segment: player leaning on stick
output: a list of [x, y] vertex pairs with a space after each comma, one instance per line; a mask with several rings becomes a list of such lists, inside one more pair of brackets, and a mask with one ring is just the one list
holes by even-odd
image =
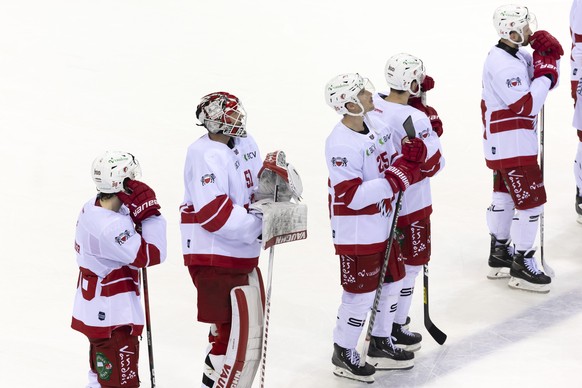
[[372, 338], [367, 356], [368, 363], [360, 365], [360, 354], [355, 349], [369, 310], [373, 304], [394, 214], [395, 198], [398, 193], [405, 190], [420, 178], [419, 161], [424, 159], [427, 150], [422, 141], [414, 139], [403, 144], [401, 156], [396, 153], [387, 132], [375, 132], [366, 120], [366, 114], [375, 108], [372, 99], [373, 89], [369, 81], [358, 74], [343, 74], [334, 78], [326, 84], [325, 95], [327, 104], [343, 117], [331, 132], [326, 141], [325, 155], [329, 174], [329, 206], [333, 241], [340, 266], [340, 281], [343, 288], [342, 298], [333, 335], [334, 349], [332, 360], [335, 375], [372, 383], [375, 369], [406, 369], [412, 367], [414, 354], [395, 347], [391, 339], [392, 321], [394, 317], [393, 306], [397, 301], [404, 275], [404, 267], [399, 255], [398, 243], [393, 245], [378, 307], [377, 319], [372, 331]]
[[[262, 162], [257, 144], [246, 132], [246, 113], [238, 97], [226, 92], [216, 92], [204, 96], [197, 107], [196, 116], [207, 132], [188, 147], [184, 171], [185, 196], [181, 209], [181, 229], [184, 260], [197, 291], [197, 320], [211, 324], [209, 352], [205, 360], [202, 387], [231, 387], [247, 388], [251, 386], [261, 358], [261, 344], [263, 320], [264, 290], [258, 264], [261, 246], [262, 221], [260, 213], [248, 211], [257, 188], [263, 185], [263, 180], [259, 181], [259, 176], [268, 176], [267, 170], [285, 176], [285, 183], [292, 173], [274, 165], [275, 159]], [[281, 188], [280, 195], [288, 200], [292, 197], [286, 186]]]
[[132, 154], [125, 152], [109, 151], [94, 160], [92, 167], [92, 176], [98, 191], [97, 196], [90, 199], [83, 207], [77, 221], [75, 243], [78, 264], [80, 270], [72, 320], [72, 328], [86, 334], [90, 343], [90, 367], [88, 388], [111, 387], [124, 387], [133, 388], [139, 386], [138, 364], [139, 354], [139, 338], [144, 326], [144, 314], [141, 301], [138, 269], [155, 265], [164, 261], [166, 257], [166, 221], [161, 215], [154, 191], [144, 183], [136, 180], [142, 174], [139, 164]]
[[570, 27], [572, 43], [571, 60], [571, 90], [575, 105], [573, 121], [573, 125], [577, 130], [578, 139], [579, 139], [574, 165], [574, 172], [576, 187], [576, 192], [575, 209], [578, 216], [577, 221], [582, 224], [582, 103], [578, 103], [578, 99], [582, 92], [582, 85], [580, 82], [582, 75], [582, 0], [573, 0], [570, 13]]
[[[410, 351], [419, 350], [422, 337], [419, 333], [411, 332], [405, 326], [406, 319], [410, 310], [416, 277], [430, 260], [431, 246], [430, 214], [432, 213], [432, 202], [430, 184], [430, 178], [442, 170], [445, 162], [439, 137], [433, 126], [442, 135], [442, 125], [434, 108], [424, 105], [420, 100], [420, 94], [432, 88], [434, 81], [426, 76], [423, 62], [418, 58], [406, 53], [401, 53], [390, 57], [385, 66], [385, 77], [390, 89], [388, 94], [376, 93], [374, 97], [375, 110], [369, 113], [369, 117], [375, 128], [383, 128], [392, 135], [391, 140], [397, 152], [401, 152], [403, 142], [407, 136], [402, 123], [410, 116], [416, 130], [416, 137], [422, 140], [427, 148], [427, 154], [420, 167], [421, 179], [406, 190], [402, 200], [402, 205], [397, 224], [402, 236], [400, 242], [406, 275], [403, 281], [394, 322], [391, 328], [393, 340], [397, 346]], [[428, 117], [433, 117], [434, 125]]]
[[[493, 170], [493, 189], [492, 202], [487, 211], [487, 222], [491, 236], [491, 246], [489, 259], [490, 279], [510, 278], [509, 287], [538, 292], [549, 292], [551, 279], [537, 267], [534, 247], [540, 216], [547, 198], [538, 161], [538, 135], [536, 125], [538, 115], [550, 90], [556, 86], [558, 81], [558, 61], [563, 51], [558, 41], [546, 31], [531, 32], [536, 25], [535, 17], [525, 6], [505, 5], [496, 9], [493, 16], [493, 25], [501, 40], [490, 50], [483, 68], [482, 93], [483, 146], [487, 167]], [[530, 44], [534, 50], [533, 57], [523, 47]]]

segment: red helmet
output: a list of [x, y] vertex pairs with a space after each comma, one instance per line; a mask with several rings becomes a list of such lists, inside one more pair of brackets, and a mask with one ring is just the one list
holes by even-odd
[[201, 101], [198, 105], [196, 111], [197, 118], [208, 131], [212, 133], [222, 133], [225, 135], [233, 137], [246, 137], [246, 112], [238, 98], [230, 93], [224, 92], [215, 92], [202, 97]]

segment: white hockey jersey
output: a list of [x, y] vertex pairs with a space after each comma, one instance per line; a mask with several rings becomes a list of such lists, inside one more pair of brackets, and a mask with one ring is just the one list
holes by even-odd
[[483, 147], [487, 166], [494, 170], [536, 164], [538, 151], [537, 126], [537, 116], [543, 106], [551, 85], [551, 80], [544, 76], [532, 80], [533, 74], [532, 56], [523, 49], [515, 50], [508, 47], [502, 48], [501, 43], [491, 49], [483, 67], [482, 82], [482, 96], [481, 107], [484, 130], [483, 135]]
[[184, 179], [185, 191], [184, 202], [181, 206], [181, 224], [182, 246], [185, 265], [199, 265], [238, 268], [253, 268], [257, 266], [260, 253], [260, 236], [262, 229], [262, 221], [247, 211], [258, 182], [258, 173], [263, 164], [257, 144], [250, 135], [245, 138], [233, 138], [234, 145], [232, 149], [222, 143], [211, 140], [207, 133], [188, 147], [184, 171]]
[[123, 205], [118, 213], [98, 206], [98, 200], [92, 199], [84, 205], [76, 223], [75, 249], [77, 253], [77, 262], [80, 269], [73, 311], [72, 328], [81, 332], [91, 338], [109, 338], [112, 330], [120, 326], [128, 325], [132, 327], [132, 335], [140, 335], [143, 329], [144, 317], [141, 301], [138, 268], [156, 265], [164, 261], [166, 257], [166, 221], [163, 216], [153, 216], [143, 220], [141, 235], [136, 232], [127, 208]]
[[328, 187], [329, 193], [328, 197], [333, 241], [337, 255], [365, 255], [380, 252], [385, 249], [393, 218], [394, 194], [383, 173], [390, 165], [396, 154], [388, 133], [377, 133], [370, 131], [366, 134], [353, 131], [340, 122], [336, 126], [326, 140], [325, 154], [329, 175]]
[[572, 44], [571, 57], [571, 81], [579, 81], [582, 76], [581, 72], [582, 70], [582, 0], [573, 0], [570, 12], [570, 28]]
[[403, 196], [401, 210], [399, 214], [398, 225], [402, 226], [409, 225], [416, 221], [426, 218], [432, 213], [432, 202], [430, 182], [426, 177], [432, 177], [444, 168], [445, 162], [442, 151], [442, 147], [438, 135], [434, 132], [426, 114], [411, 106], [385, 101], [380, 94], [376, 93], [372, 96], [376, 108], [367, 114], [375, 129], [381, 129], [393, 134], [391, 138], [396, 152], [401, 153], [402, 149], [402, 139], [407, 136], [403, 126], [404, 122], [410, 115], [416, 131], [416, 137], [423, 140], [427, 148], [427, 156], [426, 161], [421, 167], [425, 178], [407, 188]]

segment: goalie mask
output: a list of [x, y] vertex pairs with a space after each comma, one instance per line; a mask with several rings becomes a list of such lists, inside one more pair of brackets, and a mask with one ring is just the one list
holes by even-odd
[[[387, 83], [391, 89], [405, 91], [409, 92], [413, 96], [418, 96], [420, 93], [420, 87], [425, 77], [426, 72], [422, 61], [418, 58], [412, 55], [405, 53], [401, 53], [393, 56], [388, 60], [385, 66], [385, 76]], [[412, 90], [412, 85], [415, 80], [417, 84], [417, 87], [415, 91]]]
[[[368, 78], [364, 78], [357, 73], [350, 73], [346, 74], [342, 74], [335, 77], [326, 84], [325, 91], [325, 95], [326, 103], [338, 113], [341, 114], [347, 114], [353, 116], [362, 116], [365, 114], [365, 110], [361, 102], [358, 97], [358, 94], [364, 89], [372, 93], [374, 92], [374, 87]], [[345, 105], [349, 102], [354, 103], [360, 107], [360, 113], [355, 113], [349, 112]]]
[[[532, 33], [534, 32], [537, 27], [537, 21], [535, 15], [529, 11], [527, 7], [511, 4], [500, 6], [494, 11], [493, 20], [493, 24], [500, 38], [509, 40], [511, 42], [518, 45], [527, 45], [528, 42], [525, 41], [524, 29], [529, 26]], [[509, 34], [514, 30], [520, 37], [520, 41], [518, 42], [511, 39]]]
[[98, 191], [107, 194], [119, 192], [123, 190], [123, 183], [126, 178], [133, 180], [138, 179], [141, 175], [141, 168], [139, 163], [131, 153], [118, 151], [106, 151], [104, 154], [96, 158], [92, 165], [92, 177]]
[[226, 92], [215, 92], [202, 97], [201, 101], [198, 105], [196, 111], [196, 115], [201, 124], [211, 133], [222, 133], [225, 135], [233, 137], [246, 137], [246, 113], [239, 99], [235, 96]]

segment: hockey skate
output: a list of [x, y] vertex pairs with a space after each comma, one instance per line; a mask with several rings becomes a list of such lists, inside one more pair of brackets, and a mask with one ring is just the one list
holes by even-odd
[[373, 365], [376, 369], [381, 370], [410, 369], [414, 366], [414, 353], [403, 349], [394, 345], [390, 337], [376, 337], [372, 336], [367, 356], [368, 362]]
[[408, 351], [413, 352], [418, 351], [421, 347], [422, 335], [419, 333], [409, 331], [407, 326], [404, 324], [393, 323], [391, 335], [393, 344], [398, 347]]
[[540, 293], [548, 293], [550, 289], [551, 278], [538, 269], [534, 255], [535, 251], [534, 249], [526, 251], [517, 251], [514, 257], [512, 266], [510, 272], [511, 278], [508, 284], [511, 288]]
[[374, 380], [375, 367], [366, 362], [362, 368], [359, 364], [360, 362], [360, 356], [356, 350], [343, 348], [334, 343], [334, 352], [332, 358], [332, 363], [336, 366], [333, 373], [337, 376], [373, 384]]
[[577, 218], [577, 222], [581, 224], [582, 224], [582, 196], [579, 188], [577, 188], [575, 205], [575, 209], [578, 216]]
[[505, 279], [510, 277], [509, 272], [513, 262], [512, 254], [514, 249], [510, 245], [510, 240], [497, 240], [495, 236], [491, 233], [491, 241], [490, 254], [488, 264], [490, 268], [490, 272], [487, 276], [488, 279]]

